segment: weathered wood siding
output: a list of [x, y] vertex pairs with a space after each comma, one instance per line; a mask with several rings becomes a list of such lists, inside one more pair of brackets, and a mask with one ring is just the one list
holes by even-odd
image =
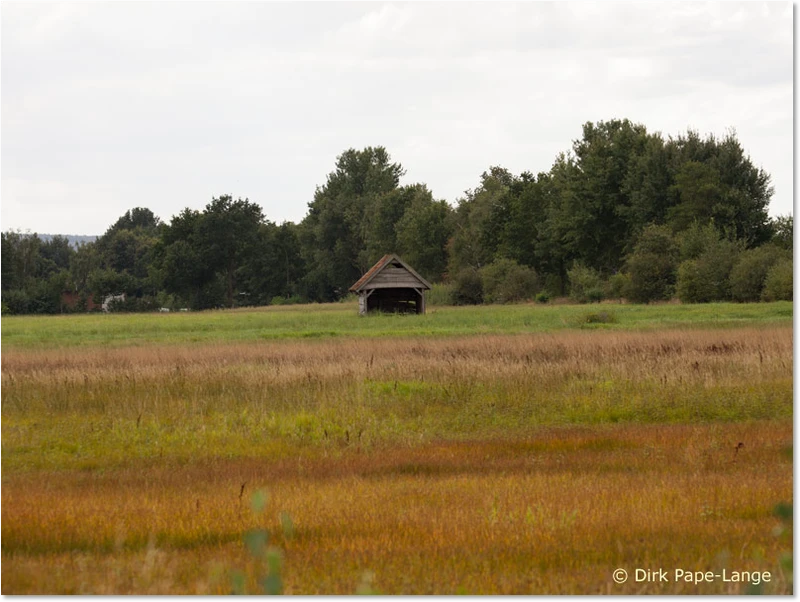
[[404, 288], [408, 287], [415, 288], [421, 286], [421, 282], [405, 269], [392, 266], [387, 266], [378, 274], [363, 288], [367, 289], [389, 288]]
[[349, 290], [359, 294], [359, 313], [363, 315], [375, 310], [384, 312], [411, 313], [425, 313], [425, 291], [431, 288], [430, 284], [397, 256], [393, 254], [386, 254], [356, 282]]

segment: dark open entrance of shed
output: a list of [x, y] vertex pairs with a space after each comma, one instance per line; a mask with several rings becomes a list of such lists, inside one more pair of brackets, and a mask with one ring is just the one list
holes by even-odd
[[367, 299], [367, 311], [379, 311], [389, 313], [414, 314], [419, 314], [424, 313], [423, 293], [413, 288], [382, 288], [371, 290]]
[[401, 313], [424, 314], [425, 308], [424, 291], [430, 290], [431, 285], [399, 257], [393, 254], [386, 254], [358, 280], [349, 290], [359, 295], [359, 314], [364, 315], [371, 311], [378, 311], [390, 313]]

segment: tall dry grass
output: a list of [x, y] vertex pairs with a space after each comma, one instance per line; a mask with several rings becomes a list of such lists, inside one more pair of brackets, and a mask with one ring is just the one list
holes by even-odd
[[560, 424], [642, 423], [780, 419], [792, 416], [792, 330], [785, 327], [728, 331], [676, 331], [653, 333], [584, 332], [555, 335], [482, 336], [447, 340], [360, 340], [81, 350], [13, 351], [2, 354], [4, 468], [45, 468], [55, 466], [89, 467], [148, 457], [215, 455], [222, 449], [233, 455], [277, 453], [287, 445], [374, 445], [386, 442], [414, 444], [438, 437], [459, 437]]
[[[741, 590], [740, 584], [612, 583], [615, 568], [770, 570], [775, 576], [768, 591], [784, 592], [790, 587], [776, 560], [788, 543], [775, 537], [773, 507], [792, 496], [792, 461], [781, 452], [792, 440], [792, 331], [788, 326], [718, 331], [596, 332], [431, 339], [310, 341], [112, 349], [6, 351], [2, 357], [2, 593], [223, 593], [231, 589], [230, 569], [244, 565], [254, 585], [256, 568], [241, 542], [243, 531], [266, 526], [285, 555], [285, 589], [292, 593], [353, 593], [370, 570], [373, 588], [390, 593], [724, 593]], [[248, 509], [248, 496], [259, 487], [270, 491], [266, 513], [256, 517]], [[281, 535], [279, 513], [288, 512], [297, 527], [291, 540]]]

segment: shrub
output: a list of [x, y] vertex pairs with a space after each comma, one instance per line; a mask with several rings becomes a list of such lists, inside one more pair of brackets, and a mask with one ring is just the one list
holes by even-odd
[[466, 268], [458, 273], [452, 283], [451, 298], [453, 305], [473, 305], [483, 303], [483, 284], [481, 276], [477, 271], [471, 268]]
[[575, 301], [579, 303], [584, 303], [598, 301], [602, 300], [604, 295], [603, 291], [602, 280], [598, 272], [591, 268], [576, 263], [567, 273], [570, 284], [570, 297]]
[[431, 286], [431, 290], [426, 293], [426, 303], [431, 306], [436, 305], [448, 305], [452, 303], [452, 285], [443, 283], [433, 283]]
[[618, 272], [610, 277], [607, 283], [606, 290], [606, 297], [610, 299], [621, 299], [627, 296], [631, 281], [630, 275], [623, 272]]
[[768, 272], [779, 260], [787, 257], [787, 252], [770, 244], [744, 251], [741, 255], [739, 260], [731, 271], [730, 278], [731, 293], [734, 300], [743, 302], [758, 301], [761, 297], [764, 290]]
[[701, 271], [698, 267], [698, 260], [691, 259], [682, 262], [679, 266], [677, 276], [676, 293], [681, 302], [686, 303], [698, 303], [710, 301], [710, 292], [706, 283], [701, 276]]
[[11, 290], [3, 292], [3, 313], [10, 315], [18, 315], [32, 313], [31, 307], [32, 307], [30, 298], [24, 290]]
[[767, 301], [775, 301], [780, 300], [793, 301], [793, 260], [785, 258], [780, 260], [774, 265], [770, 269], [767, 275], [762, 296], [762, 300]]
[[678, 265], [678, 248], [669, 229], [664, 226], [650, 225], [643, 230], [640, 236], [632, 254], [628, 257], [627, 265], [631, 280], [627, 297], [633, 302], [647, 302], [664, 299], [668, 299], [673, 295]]
[[695, 221], [691, 226], [677, 235], [676, 240], [679, 248], [680, 260], [684, 261], [692, 259], [697, 259], [710, 248], [719, 241], [720, 235], [718, 231], [712, 223], [701, 225]]
[[357, 302], [359, 296], [355, 293], [349, 292], [348, 293], [340, 298], [339, 298], [338, 302], [343, 303], [353, 303]]
[[698, 258], [687, 260], [681, 263], [678, 270], [676, 286], [676, 294], [683, 303], [702, 303], [727, 300], [731, 298], [730, 285], [730, 275], [740, 253], [740, 245], [735, 242], [724, 240], [718, 240], [710, 245]]
[[730, 274], [742, 249], [741, 243], [734, 241], [723, 239], [712, 223], [702, 226], [694, 223], [690, 228], [678, 235], [677, 239], [680, 249], [680, 257], [682, 262], [679, 266], [676, 283], [676, 292], [681, 301], [687, 303], [699, 303], [726, 300], [730, 299]]
[[538, 280], [535, 271], [530, 267], [519, 265], [516, 261], [503, 258], [495, 261], [480, 270], [480, 275], [482, 280], [484, 301], [490, 303], [508, 303], [530, 298], [535, 294], [538, 284]]
[[597, 312], [589, 312], [578, 316], [578, 323], [582, 325], [585, 324], [598, 324], [617, 323], [617, 317], [613, 312], [607, 311], [599, 311]]
[[599, 287], [591, 288], [586, 291], [586, 295], [588, 302], [593, 303], [598, 303], [603, 300], [605, 295], [603, 289]]
[[120, 299], [115, 299], [109, 302], [108, 307], [109, 313], [134, 313], [155, 311], [161, 306], [155, 297], [149, 296], [138, 297], [130, 296], [124, 300]]
[[551, 297], [563, 296], [567, 294], [567, 283], [566, 279], [557, 274], [543, 274], [541, 279], [542, 281], [542, 289], [548, 293]]
[[784, 216], [777, 216], [771, 223], [773, 234], [771, 242], [780, 248], [785, 249], [791, 252], [793, 249], [793, 215], [788, 215]]
[[535, 300], [537, 303], [544, 304], [548, 303], [550, 300], [550, 295], [546, 292], [543, 291], [536, 295]]

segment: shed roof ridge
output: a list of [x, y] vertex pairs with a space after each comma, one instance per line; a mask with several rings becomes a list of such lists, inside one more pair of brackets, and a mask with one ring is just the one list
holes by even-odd
[[379, 273], [389, 264], [395, 260], [413, 276], [426, 288], [430, 289], [431, 285], [403, 260], [395, 253], [386, 254], [355, 283], [349, 289], [350, 292], [357, 292], [365, 286]]

